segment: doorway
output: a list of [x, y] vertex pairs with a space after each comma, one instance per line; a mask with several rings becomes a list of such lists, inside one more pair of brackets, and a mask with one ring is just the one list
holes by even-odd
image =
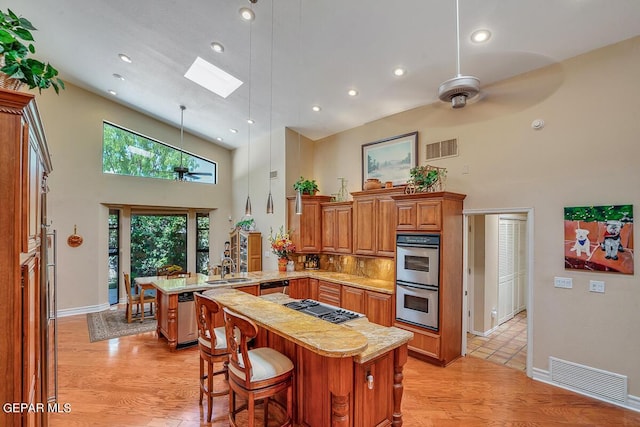
[[533, 209], [518, 209], [477, 211], [465, 210], [464, 215], [465, 230], [464, 254], [465, 274], [464, 280], [465, 326], [463, 334], [463, 352], [469, 356], [479, 357], [525, 371], [531, 378], [532, 330], [532, 264]]

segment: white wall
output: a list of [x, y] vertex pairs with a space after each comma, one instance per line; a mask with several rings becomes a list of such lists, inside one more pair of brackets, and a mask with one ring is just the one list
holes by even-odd
[[[563, 231], [563, 208], [567, 206], [634, 203], [637, 217], [640, 213], [640, 168], [637, 163], [640, 158], [640, 83], [640, 38], [635, 38], [487, 88], [503, 94], [454, 111], [441, 104], [429, 105], [392, 116], [316, 141], [314, 177], [324, 184], [344, 175], [349, 181], [349, 191], [361, 189], [361, 158], [361, 144], [417, 130], [419, 134], [419, 164], [425, 164], [425, 144], [453, 138], [459, 139], [460, 156], [430, 163], [448, 169], [447, 190], [466, 194], [465, 209], [485, 210], [530, 207], [534, 209], [533, 288], [533, 367], [547, 370], [549, 355], [629, 376], [629, 392], [640, 396], [640, 345], [636, 325], [640, 325], [640, 305], [639, 260], [635, 257], [635, 276], [564, 270]], [[574, 285], [572, 290], [553, 288], [553, 276], [572, 277]], [[606, 294], [589, 293], [589, 279], [605, 280]], [[544, 129], [535, 132], [531, 127], [532, 120], [541, 118], [547, 123]]]
[[[49, 221], [59, 234], [58, 251], [58, 308], [63, 310], [100, 308], [108, 304], [107, 276], [108, 222], [108, 205], [129, 205], [216, 209], [213, 222], [213, 253], [220, 253], [228, 228], [227, 215], [231, 206], [231, 154], [229, 150], [185, 133], [184, 146], [186, 150], [218, 162], [219, 176], [218, 185], [212, 185], [102, 174], [102, 135], [103, 119], [156, 139], [173, 144], [179, 144], [179, 130], [109, 100], [67, 83], [67, 89], [58, 96], [52, 91], [37, 96], [37, 102], [44, 126], [53, 163], [53, 171], [49, 180]], [[75, 224], [84, 241], [83, 246], [72, 248], [65, 243], [67, 238], [73, 231]]]

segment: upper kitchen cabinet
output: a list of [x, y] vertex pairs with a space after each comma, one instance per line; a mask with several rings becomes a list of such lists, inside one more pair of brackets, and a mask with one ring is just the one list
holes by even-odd
[[393, 195], [396, 205], [396, 229], [400, 231], [440, 231], [444, 228], [443, 217], [446, 221], [461, 214], [462, 202], [466, 196], [461, 194], [446, 192], [426, 192], [422, 193]]
[[322, 251], [326, 253], [348, 254], [352, 253], [352, 202], [332, 202], [330, 203], [322, 203], [321, 207], [322, 217]]
[[363, 255], [387, 257], [394, 257], [395, 250], [396, 216], [396, 203], [392, 196], [404, 194], [404, 187], [395, 187], [397, 188], [372, 190], [352, 193], [353, 199], [353, 253], [357, 255]]
[[322, 208], [321, 204], [331, 200], [331, 196], [316, 196], [302, 195], [302, 214], [299, 215], [295, 213], [295, 196], [288, 197], [288, 228], [290, 231], [290, 237], [296, 248], [296, 253], [311, 253], [316, 254], [322, 251]]

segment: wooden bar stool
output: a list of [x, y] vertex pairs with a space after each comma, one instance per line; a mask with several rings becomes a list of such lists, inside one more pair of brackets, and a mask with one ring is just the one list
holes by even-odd
[[[199, 293], [194, 293], [195, 298], [197, 322], [199, 331], [198, 342], [200, 357], [200, 399], [199, 404], [202, 405], [203, 395], [207, 395], [207, 422], [211, 422], [212, 412], [213, 397], [225, 395], [229, 393], [229, 389], [218, 391], [213, 390], [213, 380], [215, 375], [224, 375], [227, 382], [228, 380], [228, 351], [224, 325], [214, 329], [214, 317], [220, 310], [219, 305], [213, 300]], [[223, 367], [215, 372], [214, 363], [221, 363]], [[205, 376], [204, 367], [205, 362], [207, 365], [207, 372]]]
[[[293, 402], [293, 363], [289, 358], [276, 350], [266, 347], [256, 348], [249, 351], [247, 342], [258, 334], [258, 327], [253, 321], [246, 317], [223, 308], [226, 332], [226, 337], [229, 350], [229, 421], [231, 426], [236, 427], [236, 414], [241, 411], [247, 409], [249, 418], [247, 426], [255, 427], [255, 400], [264, 400], [264, 426], [267, 427], [269, 402], [271, 397], [285, 390], [287, 394], [286, 411], [287, 418], [281, 427], [292, 426]], [[236, 395], [240, 395], [247, 400], [247, 404], [236, 409]], [[281, 404], [274, 400], [277, 405]]]

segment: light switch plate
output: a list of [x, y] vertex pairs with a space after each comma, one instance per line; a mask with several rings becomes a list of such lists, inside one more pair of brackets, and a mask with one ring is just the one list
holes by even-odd
[[571, 289], [572, 287], [572, 278], [556, 277], [554, 279], [554, 286], [558, 288], [564, 288]]
[[605, 291], [605, 282], [603, 281], [590, 280], [589, 284], [589, 288], [590, 292], [604, 293]]

